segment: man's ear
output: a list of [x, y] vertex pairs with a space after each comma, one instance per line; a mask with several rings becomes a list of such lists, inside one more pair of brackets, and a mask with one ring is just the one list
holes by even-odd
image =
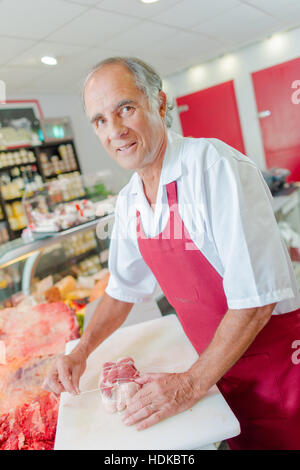
[[165, 92], [161, 91], [159, 93], [159, 112], [161, 116], [162, 117], [164, 118], [166, 114], [167, 102], [167, 98]]

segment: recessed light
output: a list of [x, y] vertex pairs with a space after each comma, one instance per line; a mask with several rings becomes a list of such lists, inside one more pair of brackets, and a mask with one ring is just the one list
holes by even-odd
[[141, 2], [146, 4], [155, 3], [159, 1], [160, 0], [140, 0]]
[[57, 59], [54, 57], [49, 56], [45, 56], [41, 58], [41, 62], [47, 65], [57, 65]]

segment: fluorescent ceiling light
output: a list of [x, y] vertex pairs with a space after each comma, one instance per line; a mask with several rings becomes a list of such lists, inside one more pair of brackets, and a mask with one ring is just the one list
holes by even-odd
[[160, 0], [139, 0], [143, 3], [148, 4], [157, 2]]
[[54, 57], [49, 56], [45, 56], [41, 58], [41, 62], [47, 65], [57, 65], [57, 59]]
[[268, 51], [275, 53], [281, 52], [286, 46], [287, 48], [287, 35], [283, 33], [277, 33], [268, 38], [266, 44], [268, 48]]

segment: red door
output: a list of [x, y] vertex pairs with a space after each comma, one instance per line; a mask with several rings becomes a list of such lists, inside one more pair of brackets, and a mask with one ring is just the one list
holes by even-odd
[[286, 168], [292, 171], [288, 181], [300, 181], [300, 66], [300, 58], [253, 73], [252, 77], [255, 93], [258, 113], [263, 115], [259, 118], [265, 153], [267, 168], [273, 167]]
[[243, 153], [245, 153], [243, 140], [233, 81], [229, 81], [194, 93], [177, 98], [176, 100], [179, 110], [182, 129], [184, 136], [213, 138], [217, 138], [225, 142]]

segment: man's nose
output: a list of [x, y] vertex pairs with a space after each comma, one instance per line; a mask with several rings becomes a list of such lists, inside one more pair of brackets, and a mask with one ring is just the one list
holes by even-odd
[[124, 124], [121, 119], [112, 119], [110, 123], [110, 127], [109, 131], [110, 139], [117, 139], [127, 134], [128, 130], [128, 129]]

